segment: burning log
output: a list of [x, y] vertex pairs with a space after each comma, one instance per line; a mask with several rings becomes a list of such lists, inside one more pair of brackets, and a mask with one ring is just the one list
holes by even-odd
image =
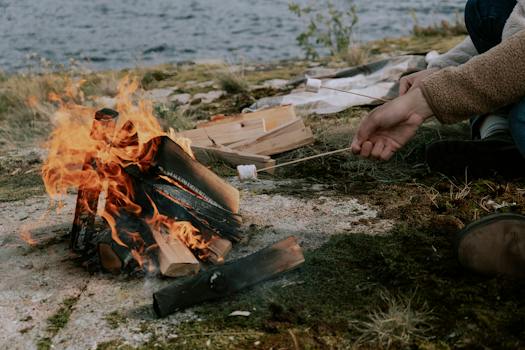
[[[78, 192], [74, 219], [70, 239], [70, 246], [73, 251], [79, 253], [84, 252], [87, 248], [87, 244], [90, 240], [94, 230], [95, 219], [101, 190], [100, 186], [93, 187], [86, 183], [79, 187]], [[115, 129], [119, 113], [110, 109], [103, 109], [96, 112], [91, 131], [90, 137], [94, 140], [103, 142], [106, 146], [110, 146]], [[81, 171], [97, 170], [98, 162], [96, 154], [87, 154]]]
[[176, 277], [196, 274], [200, 268], [200, 263], [191, 252], [186, 245], [177, 238], [161, 232], [166, 230], [153, 230], [153, 236], [158, 246], [158, 259], [160, 272], [165, 276], [172, 277]]
[[246, 257], [213, 268], [196, 276], [181, 284], [169, 286], [153, 294], [153, 307], [158, 317], [165, 317], [175, 312], [203, 302], [220, 299], [233, 294], [243, 289], [272, 278], [298, 267], [305, 261], [302, 250], [293, 236], [286, 239]]
[[221, 238], [217, 236], [213, 236], [209, 242], [208, 247], [208, 252], [207, 261], [211, 262], [212, 264], [217, 265], [224, 264], [224, 260], [226, 256], [232, 249], [232, 244], [229, 240]]
[[164, 174], [176, 180], [204, 198], [207, 202], [216, 204], [221, 207], [235, 214], [239, 212], [239, 194], [238, 190], [228, 184], [222, 179], [200, 163], [193, 159], [177, 144], [168, 137], [164, 136], [158, 138], [159, 143], [156, 155], [153, 164], [157, 167], [159, 173]]

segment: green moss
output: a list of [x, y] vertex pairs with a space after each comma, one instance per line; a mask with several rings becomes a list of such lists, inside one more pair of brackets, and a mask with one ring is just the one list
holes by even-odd
[[44, 338], [40, 338], [37, 343], [37, 349], [40, 350], [48, 350], [52, 348], [52, 342], [50, 338], [48, 337], [42, 337]]
[[[351, 326], [354, 321], [366, 321], [373, 310], [388, 310], [389, 302], [385, 301], [385, 293], [398, 300], [409, 298], [411, 310], [421, 310], [420, 315], [431, 315], [431, 328], [428, 337], [408, 339], [411, 346], [427, 349], [443, 349], [461, 346], [478, 347], [517, 348], [525, 345], [525, 304], [521, 297], [524, 284], [503, 279], [489, 279], [473, 275], [460, 267], [455, 258], [451, 235], [441, 232], [440, 227], [409, 227], [401, 224], [386, 236], [374, 236], [359, 234], [335, 236], [321, 248], [306, 254], [306, 262], [300, 270], [287, 275], [287, 283], [267, 284], [233, 297], [220, 303], [206, 304], [194, 310], [205, 321], [184, 323], [172, 331], [179, 336], [167, 342], [154, 341], [157, 348], [203, 348], [210, 342], [216, 349], [250, 348], [259, 340], [262, 348], [293, 346], [295, 337], [301, 348], [347, 348], [363, 335], [360, 330]], [[248, 318], [233, 318], [226, 315], [235, 310], [247, 310], [253, 312]], [[373, 343], [364, 343], [364, 348], [369, 347]], [[290, 335], [289, 329], [293, 329], [294, 337]], [[399, 348], [394, 341], [393, 348]]]
[[104, 317], [104, 318], [108, 324], [111, 329], [115, 329], [119, 328], [120, 325], [127, 323], [127, 318], [118, 311], [114, 311], [109, 314]]
[[66, 299], [62, 302], [61, 306], [55, 314], [51, 316], [47, 319], [47, 331], [53, 335], [57, 334], [59, 330], [63, 328], [69, 321], [70, 316], [73, 310], [74, 305], [78, 302], [78, 297], [72, 297]]

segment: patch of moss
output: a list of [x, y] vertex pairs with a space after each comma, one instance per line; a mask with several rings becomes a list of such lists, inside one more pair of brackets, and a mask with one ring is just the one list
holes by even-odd
[[48, 350], [52, 348], [52, 342], [50, 338], [48, 337], [42, 337], [44, 338], [40, 338], [37, 343], [37, 349], [40, 350]]
[[118, 311], [113, 311], [104, 317], [104, 318], [108, 324], [111, 329], [115, 329], [119, 328], [120, 325], [127, 323], [127, 318]]
[[[492, 347], [511, 349], [525, 346], [525, 304], [522, 299], [524, 283], [498, 278], [489, 279], [474, 275], [462, 269], [457, 263], [450, 234], [441, 232], [439, 227], [410, 227], [400, 224], [389, 235], [379, 236], [360, 234], [335, 236], [321, 248], [306, 254], [306, 264], [298, 271], [288, 274], [286, 283], [270, 283], [233, 297], [223, 302], [204, 305], [194, 311], [206, 320], [199, 322], [191, 322], [180, 325], [173, 331], [179, 336], [166, 343], [156, 344], [160, 348], [201, 348], [210, 343], [217, 349], [252, 348], [257, 340], [264, 349], [272, 346], [293, 347], [296, 341], [303, 348], [347, 348], [361, 336], [360, 331], [350, 326], [351, 322], [366, 320], [372, 311], [388, 308], [383, 294], [387, 293], [395, 298], [411, 298], [413, 310], [431, 310], [431, 330], [426, 339], [411, 339], [410, 343], [414, 348], [436, 349], [462, 347]], [[233, 310], [247, 310], [253, 313], [247, 318], [227, 317]], [[289, 329], [293, 330], [294, 336], [290, 335]], [[372, 345], [362, 344], [365, 348]]]
[[78, 302], [78, 297], [71, 297], [66, 299], [62, 302], [61, 306], [54, 315], [50, 316], [47, 320], [47, 331], [54, 335], [58, 333], [69, 321], [70, 316], [73, 310], [74, 305]]

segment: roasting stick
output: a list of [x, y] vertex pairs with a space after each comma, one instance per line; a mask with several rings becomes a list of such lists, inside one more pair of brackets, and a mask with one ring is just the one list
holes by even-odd
[[[260, 169], [257, 169], [255, 165], [241, 165], [237, 166], [238, 175], [240, 180], [244, 180], [257, 179], [257, 173], [302, 162], [308, 161], [314, 159], [344, 152], [352, 150], [348, 147], [346, 148], [340, 149], [311, 156], [291, 161], [268, 167]], [[320, 89], [326, 89], [359, 96], [374, 100], [378, 100], [384, 103], [388, 102], [389, 100], [377, 97], [375, 97], [359, 93], [322, 86], [322, 81], [319, 79], [308, 78], [306, 84], [306, 91], [311, 92], [318, 93]]]
[[322, 81], [319, 79], [308, 78], [306, 84], [306, 90], [307, 92], [311, 92], [318, 93], [320, 89], [325, 89], [340, 92], [354, 95], [367, 98], [374, 100], [378, 100], [385, 103], [389, 101], [389, 100], [378, 97], [371, 96], [351, 91], [328, 87], [322, 85]]
[[241, 165], [237, 166], [238, 175], [240, 180], [257, 179], [257, 173], [294, 164], [318, 158], [336, 154], [345, 152], [351, 150], [351, 146], [346, 148], [340, 149], [319, 154], [299, 159], [260, 169], [256, 169], [256, 165]]

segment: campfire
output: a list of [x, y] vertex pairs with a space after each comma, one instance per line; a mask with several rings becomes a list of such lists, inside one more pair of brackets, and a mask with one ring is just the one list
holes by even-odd
[[209, 269], [210, 265], [221, 265], [234, 243], [242, 239], [241, 227], [242, 221], [239, 211], [239, 192], [194, 158], [188, 139], [165, 134], [154, 115], [151, 103], [137, 98], [138, 82], [125, 78], [120, 82], [116, 108], [97, 110], [83, 106], [79, 88], [71, 88], [65, 98], [52, 97], [59, 105], [55, 122], [56, 127], [48, 143], [48, 157], [43, 166], [43, 177], [46, 189], [51, 198], [59, 203], [70, 190], [78, 190], [74, 219], [70, 236], [70, 248], [81, 263], [90, 271], [103, 271], [117, 273], [160, 275], [174, 277], [197, 274], [203, 266], [207, 269], [185, 283], [170, 286], [154, 294], [154, 309], [160, 317], [200, 302], [220, 298], [299, 266], [304, 260], [303, 253], [293, 236], [247, 257]]
[[159, 272], [172, 277], [199, 272], [199, 260], [220, 263], [231, 246], [231, 242], [241, 239], [239, 229], [241, 222], [238, 191], [195, 160], [185, 139], [173, 140], [166, 135], [153, 115], [151, 103], [144, 101], [132, 102], [138, 83], [125, 78], [120, 84], [116, 110], [104, 109], [98, 111], [78, 105], [71, 100], [55, 99], [61, 104], [57, 114], [56, 127], [48, 144], [49, 154], [43, 169], [43, 176], [47, 192], [57, 201], [71, 189], [79, 189], [71, 235], [70, 246], [91, 272], [101, 269], [115, 273]]

